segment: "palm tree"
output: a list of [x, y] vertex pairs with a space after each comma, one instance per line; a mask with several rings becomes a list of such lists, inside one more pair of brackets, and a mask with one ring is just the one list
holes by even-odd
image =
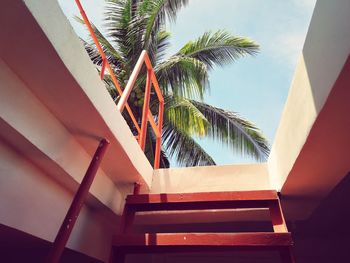
[[[162, 141], [161, 167], [169, 167], [168, 157], [174, 158], [178, 164], [183, 166], [214, 165], [216, 161], [197, 143], [196, 138], [207, 136], [224, 144], [241, 154], [246, 154], [258, 160], [262, 160], [266, 158], [269, 152], [267, 141], [257, 127], [250, 122], [239, 117], [236, 113], [228, 111], [206, 104], [203, 100], [203, 96], [209, 88], [208, 73], [216, 66], [224, 66], [235, 61], [239, 58], [248, 55], [253, 55], [258, 52], [259, 46], [248, 38], [234, 36], [226, 31], [207, 32], [194, 41], [190, 41], [185, 45], [174, 55], [166, 57], [166, 51], [169, 44], [170, 33], [166, 31], [166, 21], [175, 22], [178, 11], [187, 4], [189, 0], [106, 0], [105, 20], [103, 33], [93, 25], [94, 30], [122, 86], [126, 84], [139, 56], [144, 48], [148, 52], [165, 99], [165, 105]], [[130, 97], [129, 102], [136, 117], [140, 120], [143, 102], [143, 92], [146, 73], [142, 72]], [[83, 40], [86, 48], [93, 62], [98, 66], [102, 65], [102, 60], [91, 39]], [[146, 155], [152, 163], [153, 151], [154, 137], [148, 134], [146, 149]], [[110, 80], [106, 74], [105, 79], [106, 85], [116, 102], [118, 97]], [[151, 106], [156, 103], [155, 97], [151, 97]], [[125, 114], [125, 116], [133, 131], [132, 123]]]

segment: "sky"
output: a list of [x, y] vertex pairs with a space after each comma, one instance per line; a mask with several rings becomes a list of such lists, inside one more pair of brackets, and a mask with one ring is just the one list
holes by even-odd
[[[176, 23], [167, 25], [172, 35], [169, 55], [175, 53], [186, 43], [201, 36], [206, 31], [224, 29], [235, 35], [248, 37], [260, 45], [260, 53], [253, 57], [245, 57], [238, 60], [233, 64], [222, 68], [218, 67], [211, 71], [209, 76], [210, 86], [210, 92], [205, 95], [205, 102], [217, 107], [236, 112], [242, 117], [256, 124], [263, 132], [272, 146], [297, 62], [301, 52], [316, 0], [189, 0], [189, 4], [179, 12]], [[205, 139], [197, 139], [203, 148], [213, 157], [217, 164], [246, 163], [251, 163], [256, 161], [246, 156], [241, 156], [224, 145]], [[89, 19], [100, 28], [103, 23], [104, 0], [80, 0]], [[73, 16], [79, 13], [74, 1], [58, 0], [61, 7], [79, 36], [86, 37], [86, 30], [74, 21]], [[177, 166], [173, 161], [171, 166]]]

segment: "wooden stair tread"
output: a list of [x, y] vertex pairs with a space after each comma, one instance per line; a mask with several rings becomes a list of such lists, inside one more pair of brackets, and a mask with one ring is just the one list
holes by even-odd
[[[180, 253], [233, 251], [278, 250], [284, 263], [291, 263], [295, 262], [291, 251], [293, 244], [291, 233], [288, 232], [282, 212], [278, 195], [276, 191], [272, 190], [262, 190], [260, 191], [218, 192], [194, 193], [152, 194], [146, 194], [130, 195], [127, 197], [121, 223], [121, 234], [114, 236], [112, 243], [112, 252], [117, 263], [124, 262], [126, 254], [141, 253]], [[237, 208], [265, 208], [269, 209], [274, 232], [217, 233], [157, 233], [131, 234], [132, 227], [135, 215], [138, 211], [187, 210], [228, 209], [234, 209]]]
[[128, 195], [126, 201], [127, 204], [146, 204], [163, 203], [194, 202], [217, 201], [243, 201], [266, 200], [277, 200], [278, 198], [277, 192], [274, 190], [262, 190], [258, 191], [245, 191], [223, 192], [209, 192], [187, 193], [176, 193], [148, 194]]
[[268, 207], [271, 202], [278, 202], [278, 196], [276, 191], [272, 190], [262, 190], [260, 191], [247, 191], [225, 192], [211, 192], [193, 193], [159, 194], [149, 194], [129, 195], [126, 200], [126, 206], [137, 211], [173, 210], [210, 209], [241, 208], [261, 208]]
[[113, 246], [118, 247], [155, 247], [178, 246], [208, 246], [245, 247], [250, 247], [254, 248], [261, 247], [272, 248], [293, 246], [292, 238], [290, 233], [256, 232], [250, 232], [248, 233], [157, 233], [135, 234], [122, 234], [114, 236], [113, 241]]

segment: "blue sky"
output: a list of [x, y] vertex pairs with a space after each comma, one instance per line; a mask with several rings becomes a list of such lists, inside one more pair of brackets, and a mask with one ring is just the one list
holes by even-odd
[[[171, 24], [168, 28], [172, 35], [171, 44], [169, 54], [175, 53], [179, 49], [189, 40], [194, 39], [209, 30], [225, 29], [236, 35], [246, 36], [256, 41], [262, 47], [258, 56], [242, 58], [232, 65], [216, 69], [210, 73], [210, 81], [211, 91], [205, 97], [205, 102], [221, 108], [239, 113], [239, 115], [255, 123], [263, 132], [272, 145], [294, 72], [305, 38], [316, 0], [189, 0], [189, 5], [180, 11], [176, 24]], [[199, 142], [215, 160], [219, 164], [242, 163], [255, 162], [248, 157], [241, 157], [225, 146], [205, 139], [200, 139]], [[80, 0], [89, 18], [98, 26], [102, 24], [104, 0]], [[72, 19], [72, 15], [79, 14], [74, 1], [58, 0], [66, 16], [71, 20], [74, 30], [81, 36], [85, 36], [86, 31]]]

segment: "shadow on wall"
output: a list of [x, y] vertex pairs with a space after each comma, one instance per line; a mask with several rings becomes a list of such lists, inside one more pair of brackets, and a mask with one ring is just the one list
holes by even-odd
[[302, 53], [311, 89], [315, 109], [318, 114], [324, 105], [336, 79], [338, 78], [339, 73], [345, 64], [350, 52], [350, 39], [349, 22], [350, 2], [342, 0], [326, 1], [328, 0], [319, 0], [316, 4], [307, 35]]
[[[49, 249], [52, 243], [13, 228], [0, 224], [0, 246], [1, 262], [44, 262], [49, 252]], [[88, 263], [102, 263], [102, 261], [90, 257], [67, 248], [66, 248], [61, 259], [61, 263], [81, 262]]]
[[296, 253], [298, 263], [311, 263], [348, 262], [350, 257], [349, 256], [348, 244], [350, 243], [350, 204], [348, 201], [350, 197], [350, 173], [349, 171], [342, 181], [335, 187], [331, 193], [313, 213], [308, 220], [296, 222], [291, 229], [294, 236], [295, 246], [295, 255]]
[[350, 32], [348, 28], [349, 22], [350, 2], [341, 0], [329, 1], [321, 0], [317, 2], [306, 39], [301, 58], [297, 66], [291, 89], [269, 160], [269, 168], [272, 180], [282, 192], [284, 208], [288, 219], [306, 219], [319, 204], [342, 179], [350, 169], [350, 160], [348, 153], [350, 145], [350, 122], [348, 116], [350, 109], [350, 56]]

